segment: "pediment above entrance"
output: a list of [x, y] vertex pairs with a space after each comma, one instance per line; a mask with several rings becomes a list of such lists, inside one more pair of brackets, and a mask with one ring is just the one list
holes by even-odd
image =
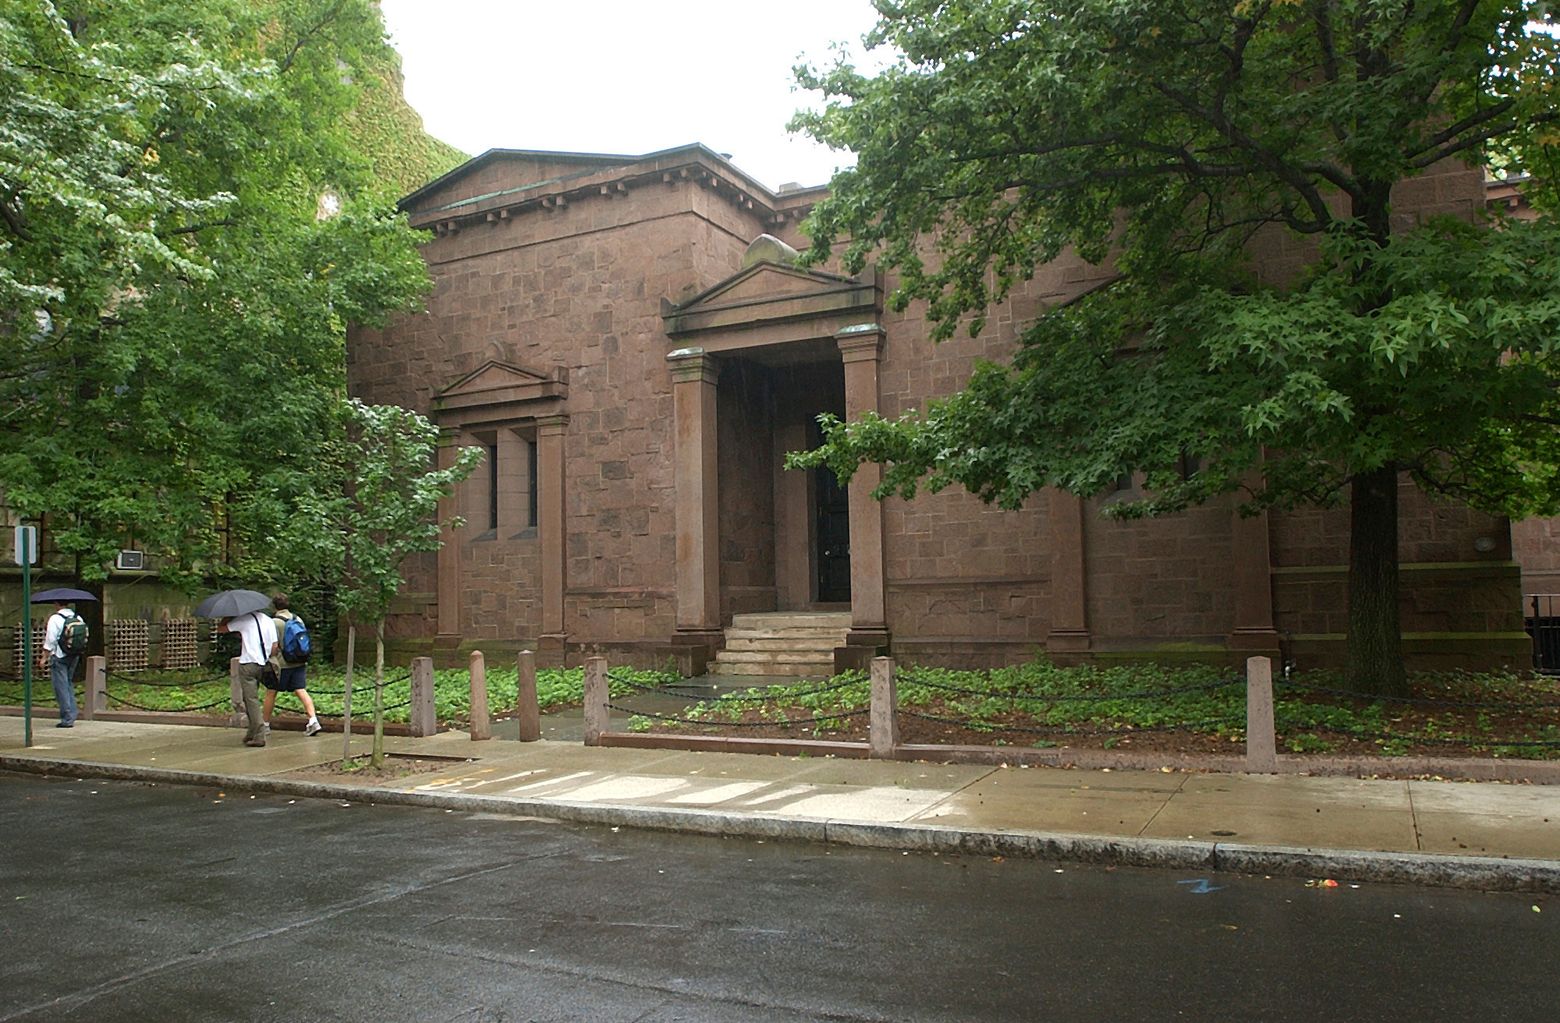
[[567, 396], [568, 384], [565, 370], [559, 367], [545, 374], [491, 359], [474, 371], [460, 378], [435, 395], [433, 405], [436, 416], [444, 426], [481, 421], [497, 421], [553, 413]]
[[705, 350], [733, 349], [829, 337], [846, 326], [873, 319], [881, 309], [881, 285], [875, 274], [852, 277], [763, 261], [744, 269], [680, 305], [663, 301], [662, 315], [667, 337], [680, 342], [697, 336]]

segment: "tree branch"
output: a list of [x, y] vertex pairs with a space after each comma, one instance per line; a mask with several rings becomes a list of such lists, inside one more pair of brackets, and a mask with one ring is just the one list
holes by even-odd
[[339, 0], [323, 15], [317, 23], [300, 34], [291, 47], [287, 55], [278, 65], [278, 73], [285, 73], [292, 66], [298, 55], [309, 41], [339, 16], [346, 0]]

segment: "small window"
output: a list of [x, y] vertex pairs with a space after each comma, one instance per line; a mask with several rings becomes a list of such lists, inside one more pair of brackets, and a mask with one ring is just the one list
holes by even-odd
[[528, 457], [527, 462], [528, 502], [527, 525], [531, 528], [537, 528], [538, 521], [538, 447], [534, 440], [526, 444]]
[[488, 517], [487, 530], [497, 530], [499, 522], [499, 450], [497, 442], [485, 444], [487, 455], [488, 477]]

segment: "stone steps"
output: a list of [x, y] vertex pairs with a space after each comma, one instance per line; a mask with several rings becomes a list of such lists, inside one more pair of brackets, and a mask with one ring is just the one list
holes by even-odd
[[846, 612], [773, 612], [735, 615], [731, 626], [725, 630], [726, 646], [717, 655], [709, 670], [712, 675], [740, 675], [801, 678], [827, 677], [833, 673], [833, 652], [835, 647], [843, 645], [850, 626], [850, 614]]

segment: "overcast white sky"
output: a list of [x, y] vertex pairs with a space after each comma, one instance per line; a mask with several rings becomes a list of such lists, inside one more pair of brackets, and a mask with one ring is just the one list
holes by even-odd
[[537, 0], [380, 0], [392, 41], [402, 56], [406, 96], [432, 135], [475, 155], [492, 148], [641, 154], [697, 142], [732, 156], [733, 163], [772, 188], [788, 181], [819, 185], [853, 158], [787, 134], [785, 125], [796, 108], [817, 105], [817, 95], [793, 90], [793, 67], [801, 57], [818, 66], [831, 63], [831, 43], [848, 43], [860, 55], [860, 39], [876, 21], [869, 0], [793, 0], [767, 5], [738, 0], [592, 0], [577, 5]]

